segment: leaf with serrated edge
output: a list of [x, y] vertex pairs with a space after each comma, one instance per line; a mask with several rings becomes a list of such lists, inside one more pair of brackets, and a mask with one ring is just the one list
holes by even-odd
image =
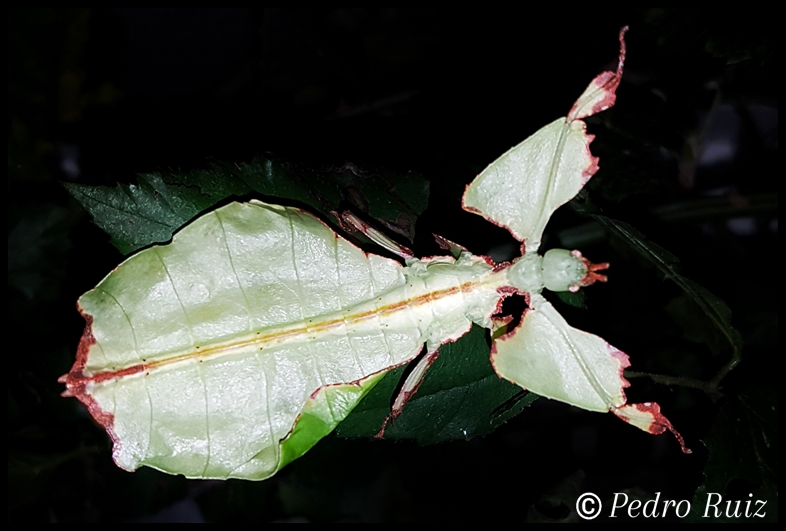
[[[361, 195], [363, 205], [371, 214], [410, 239], [414, 236], [415, 219], [426, 207], [429, 183], [411, 172], [396, 174], [389, 172], [362, 177], [352, 174], [348, 177], [330, 171], [316, 172], [308, 169], [297, 173], [277, 160], [260, 157], [250, 162], [237, 165], [214, 164], [207, 168], [184, 173], [157, 172], [138, 175], [138, 184], [120, 184], [112, 188], [66, 183], [65, 187], [93, 217], [96, 224], [111, 236], [112, 242], [122, 253], [127, 254], [151, 244], [168, 242], [175, 231], [200, 213], [232, 196], [243, 197], [251, 192], [300, 202], [325, 215], [338, 208], [343, 196], [350, 195], [356, 200]], [[399, 210], [393, 209], [391, 205], [399, 206]]]

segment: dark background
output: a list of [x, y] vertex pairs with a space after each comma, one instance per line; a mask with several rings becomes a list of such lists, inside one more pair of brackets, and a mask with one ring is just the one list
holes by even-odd
[[[717, 451], [729, 465], [710, 468], [704, 443], [718, 419], [758, 416], [750, 403], [777, 405], [775, 363], [781, 262], [777, 254], [778, 51], [773, 11], [543, 9], [537, 11], [299, 10], [13, 10], [8, 12], [8, 164], [9, 296], [7, 370], [9, 401], [9, 521], [229, 520], [464, 521], [576, 520], [573, 504], [578, 493], [594, 491], [605, 500], [624, 489], [632, 496], [691, 500], [707, 474], [727, 474], [718, 483], [732, 499], [746, 499], [749, 492], [777, 494], [777, 466], [757, 453], [752, 460], [767, 473], [734, 472], [738, 449], [756, 447], [744, 434], [728, 432], [728, 446]], [[601, 168], [588, 190], [607, 215], [632, 224], [681, 260], [683, 274], [727, 302], [742, 339], [742, 362], [724, 379], [721, 396], [682, 385], [658, 385], [638, 377], [631, 400], [658, 400], [695, 453], [685, 457], [670, 436], [650, 437], [612, 418], [541, 400], [486, 438], [422, 447], [410, 442], [348, 440], [330, 436], [275, 477], [262, 483], [191, 481], [145, 469], [129, 474], [113, 466], [108, 438], [76, 400], [60, 398], [56, 379], [70, 368], [83, 323], [73, 304], [123, 258], [59, 183], [102, 185], [133, 181], [137, 172], [198, 170], [214, 161], [245, 162], [265, 153], [311, 167], [341, 167], [350, 162], [368, 173], [377, 168], [418, 172], [431, 182], [429, 208], [418, 221], [415, 253], [431, 253], [430, 232], [436, 232], [480, 254], [512, 241], [480, 218], [460, 211], [462, 188], [500, 153], [567, 111], [591, 78], [616, 63], [619, 27], [629, 24], [627, 65], [616, 108], [588, 121]], [[729, 351], [713, 355], [701, 338], [665, 308], [681, 292], [605, 237], [580, 229], [587, 220], [566, 208], [554, 217], [545, 243], [555, 247], [571, 233], [589, 257], [613, 262], [610, 283], [591, 290], [586, 310], [565, 315], [574, 326], [593, 331], [629, 353], [635, 369], [707, 381], [732, 357]]]

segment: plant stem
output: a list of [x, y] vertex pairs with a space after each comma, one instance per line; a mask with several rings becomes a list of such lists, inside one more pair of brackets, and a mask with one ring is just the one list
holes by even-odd
[[[691, 378], [656, 374], [626, 370], [623, 375], [627, 378], [638, 378], [645, 377], [649, 378], [655, 382], [666, 385], [675, 385], [685, 387], [690, 387], [704, 391], [713, 400], [719, 399], [722, 395], [718, 388], [716, 381], [717, 379], [718, 383], [723, 376], [718, 377], [720, 372], [712, 381], [708, 382]], [[729, 367], [723, 374], [725, 375], [733, 367]]]

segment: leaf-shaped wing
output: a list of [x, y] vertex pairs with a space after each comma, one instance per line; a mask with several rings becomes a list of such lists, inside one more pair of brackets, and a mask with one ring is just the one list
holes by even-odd
[[590, 153], [589, 145], [593, 137], [586, 133], [586, 126], [582, 119], [613, 106], [615, 99], [615, 92], [621, 78], [625, 52], [623, 36], [625, 29], [620, 32], [621, 52], [617, 72], [603, 72], [594, 79], [574, 104], [567, 117], [558, 119], [540, 130], [501, 156], [485, 169], [466, 189], [463, 200], [464, 209], [481, 215], [488, 220], [509, 230], [514, 237], [525, 244], [526, 252], [535, 252], [539, 248], [543, 231], [551, 216], [558, 207], [574, 197], [598, 169], [597, 159]]
[[[425, 342], [412, 316], [380, 312], [389, 294], [405, 284], [402, 266], [394, 261], [364, 252], [339, 237], [314, 216], [298, 209], [255, 202], [233, 203], [199, 218], [175, 235], [170, 245], [152, 247], [130, 257], [78, 302], [88, 324], [73, 368], [65, 378], [68, 392], [82, 400], [115, 440], [114, 457], [118, 465], [129, 470], [145, 465], [190, 477], [262, 479], [269, 476], [333, 428], [359, 400], [380, 372], [415, 357]], [[289, 438], [297, 448], [281, 447], [302, 412], [305, 425], [316, 426], [314, 434], [293, 433]]]
[[491, 355], [492, 364], [499, 375], [537, 394], [592, 411], [612, 412], [623, 420], [645, 431], [656, 434], [669, 430], [676, 436], [684, 452], [690, 453], [680, 435], [660, 412], [659, 406], [655, 403], [627, 404], [624, 389], [629, 385], [623, 376], [623, 370], [629, 366], [628, 356], [597, 336], [571, 327], [549, 302], [537, 293], [530, 296], [530, 307], [525, 313], [518, 327], [495, 340]]
[[518, 327], [497, 339], [492, 348], [491, 360], [499, 375], [539, 395], [558, 400], [592, 411], [605, 412], [626, 403], [623, 388], [628, 386], [621, 373], [629, 364], [627, 355], [616, 349], [599, 337], [571, 327], [549, 302], [540, 295], [530, 295], [531, 307], [526, 311]]
[[540, 130], [501, 156], [483, 171], [466, 189], [463, 200], [464, 209], [481, 215], [490, 221], [508, 229], [516, 239], [525, 243], [527, 252], [535, 252], [539, 247], [543, 231], [551, 216], [558, 207], [573, 198], [597, 169], [595, 158], [590, 153], [588, 147], [592, 137], [586, 134], [583, 121], [567, 122], [565, 118], [560, 118]]

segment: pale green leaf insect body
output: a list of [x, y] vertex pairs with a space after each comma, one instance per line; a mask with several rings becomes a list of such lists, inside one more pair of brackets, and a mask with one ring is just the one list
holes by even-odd
[[[496, 290], [505, 280], [485, 260], [466, 254], [457, 260], [447, 257], [412, 261], [409, 266], [359, 250], [308, 213], [292, 208], [255, 202], [234, 203], [199, 218], [176, 235], [170, 245], [152, 247], [129, 258], [78, 302], [83, 313], [94, 317], [85, 337], [85, 365], [70, 374], [69, 388], [74, 395], [88, 399], [110, 416], [117, 464], [130, 471], [143, 464], [193, 477], [267, 477], [279, 468], [280, 441], [285, 439], [310, 396], [323, 386], [358, 382], [415, 358], [425, 342], [434, 346], [462, 336], [474, 322], [488, 327], [500, 296]], [[355, 402], [331, 413], [333, 425], [345, 417]]]
[[[119, 466], [131, 471], [142, 464], [192, 477], [263, 479], [281, 467], [280, 441], [285, 440], [310, 397], [315, 396], [311, 409], [325, 398], [314, 392], [323, 387], [362, 381], [414, 358], [425, 343], [432, 349], [467, 332], [473, 322], [489, 329], [500, 298], [499, 288], [509, 285], [507, 269], [495, 270], [486, 260], [464, 252], [459, 258], [412, 259], [407, 266], [357, 249], [310, 214], [288, 207], [256, 203], [234, 203], [203, 216], [177, 234], [170, 245], [152, 247], [131, 257], [78, 302], [83, 313], [93, 316], [86, 361], [79, 375], [72, 372], [72, 393], [91, 399], [100, 410], [112, 416], [110, 428], [115, 444], [114, 457]], [[337, 394], [316, 414], [331, 430], [361, 398], [356, 386]], [[542, 290], [539, 271], [525, 281], [533, 293]]]
[[429, 353], [466, 333], [473, 323], [491, 329], [502, 299], [513, 291], [528, 295], [529, 306], [518, 327], [495, 340], [490, 357], [498, 375], [537, 393], [594, 411], [613, 411], [624, 420], [654, 434], [672, 428], [655, 404], [625, 405], [623, 372], [628, 358], [596, 336], [571, 328], [540, 294], [542, 289], [571, 290], [600, 278], [576, 252], [550, 250], [543, 258], [536, 254], [545, 225], [554, 210], [577, 193], [597, 168], [581, 118], [610, 106], [621, 72], [624, 45], [618, 73], [604, 72], [593, 81], [568, 116], [551, 123], [492, 163], [466, 190], [463, 206], [506, 228], [525, 245], [525, 253], [511, 265], [498, 265], [464, 251], [458, 257], [408, 258], [406, 265], [358, 249], [310, 214], [299, 209], [257, 202], [233, 203], [198, 218], [175, 235], [171, 244], [151, 247], [130, 257], [78, 301], [87, 323], [72, 370], [62, 378], [68, 394], [79, 398], [113, 438], [116, 464], [129, 471], [143, 465], [190, 477], [264, 479], [309, 449], [340, 422], [386, 371], [415, 359], [425, 344]]

